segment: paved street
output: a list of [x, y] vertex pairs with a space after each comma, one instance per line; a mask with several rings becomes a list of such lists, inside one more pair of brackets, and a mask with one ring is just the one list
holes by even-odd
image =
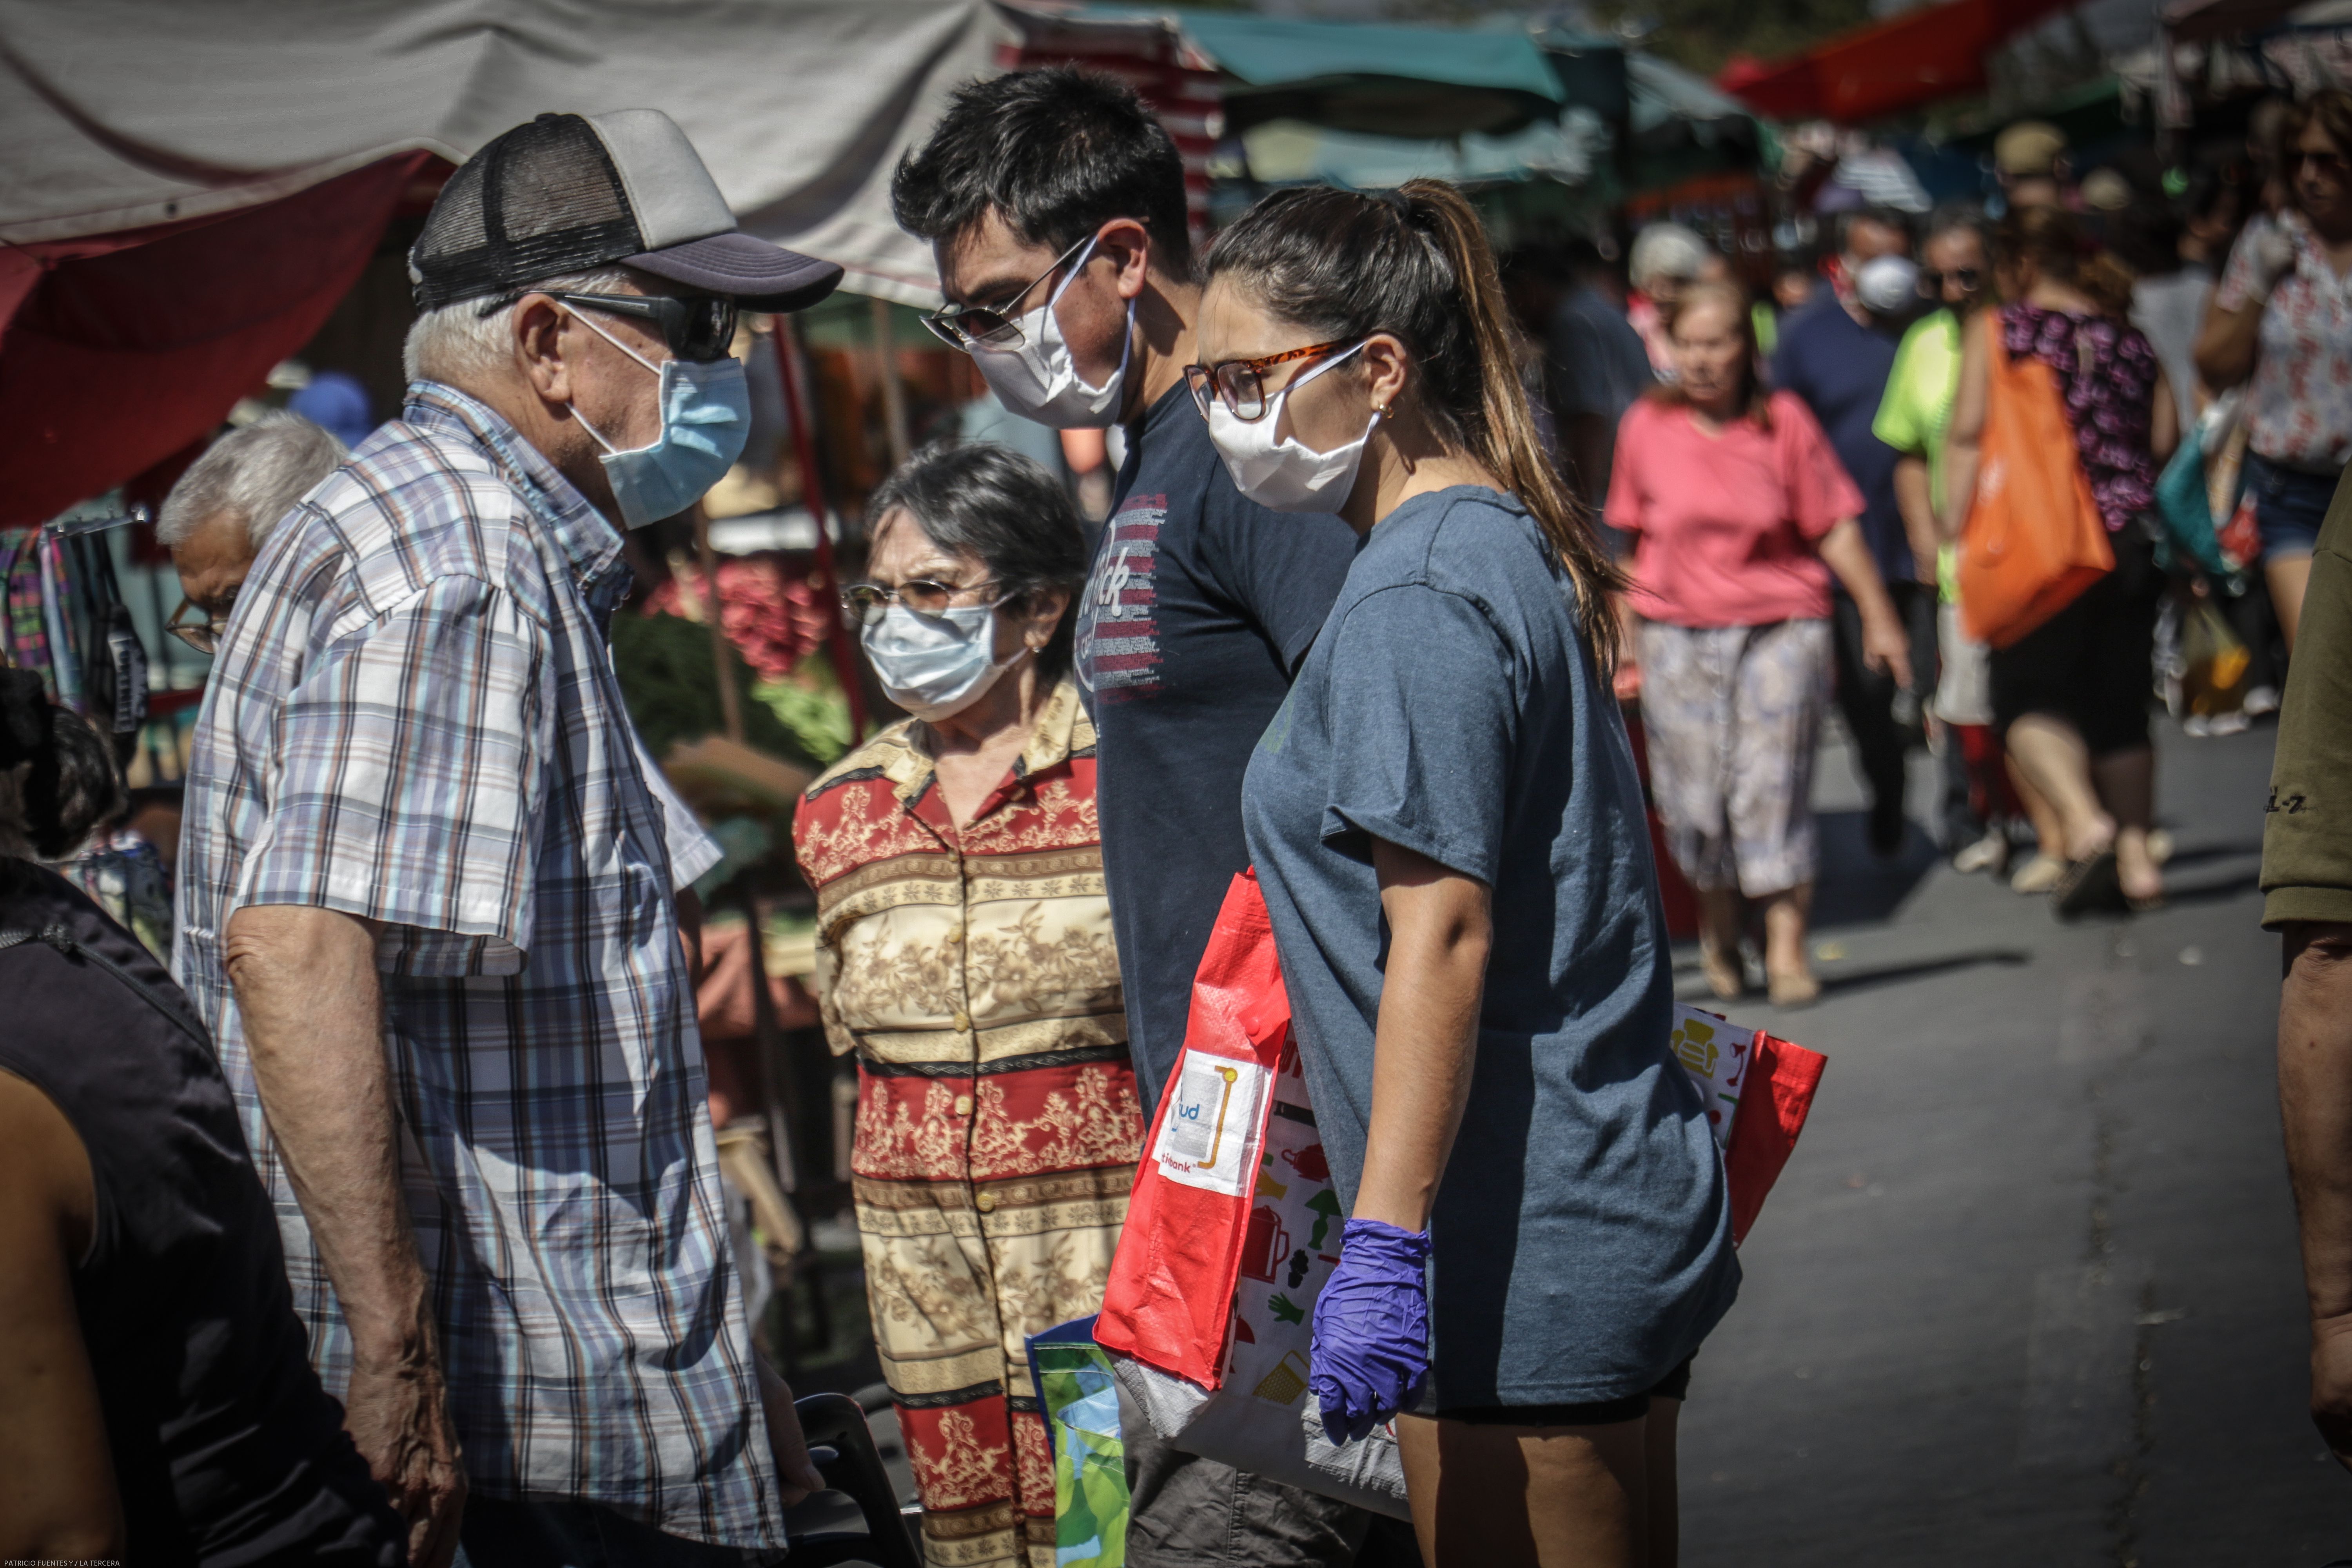
[[[1954, 876], [1916, 835], [1911, 858], [1890, 869], [1869, 862], [1843, 758], [1824, 757], [1822, 804], [1832, 812], [1820, 942], [1830, 945], [1822, 1004], [1782, 1019], [1759, 1001], [1737, 1011], [1827, 1053], [1831, 1063], [1811, 1126], [1745, 1251], [1742, 1300], [1700, 1356], [1683, 1429], [1685, 1562], [1696, 1568], [1796, 1564], [2308, 1565], [2352, 1554], [2352, 1479], [2326, 1462], [2305, 1414], [2301, 1286], [2273, 1096], [2277, 941], [2260, 931], [2256, 879], [2272, 731], [2195, 742], [2165, 731], [2159, 812], [2178, 837], [2170, 908], [2152, 917], [2068, 927], [1987, 878]], [[1924, 762], [1911, 800], [1915, 818], [1931, 797]]]

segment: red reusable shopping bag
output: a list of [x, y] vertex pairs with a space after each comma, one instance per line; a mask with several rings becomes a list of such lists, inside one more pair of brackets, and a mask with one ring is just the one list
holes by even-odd
[[1765, 1199], [1788, 1160], [1807, 1118], [1827, 1060], [1822, 1055], [1776, 1038], [1759, 1029], [1755, 1037], [1738, 1109], [1724, 1154], [1731, 1208], [1735, 1246], [1744, 1241]]
[[1216, 921], [1194, 984], [1184, 1047], [1155, 1114], [1096, 1326], [1097, 1343], [1211, 1390], [1218, 1389], [1240, 1262], [1247, 1236], [1265, 1121], [1291, 1016], [1264, 900], [1253, 870], [1236, 876]]

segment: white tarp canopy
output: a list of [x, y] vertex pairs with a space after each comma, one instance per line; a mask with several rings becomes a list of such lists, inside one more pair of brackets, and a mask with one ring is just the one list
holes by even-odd
[[925, 134], [957, 84], [1001, 70], [999, 49], [1014, 37], [988, 0], [0, 0], [0, 244], [92, 236], [254, 205], [402, 152], [422, 148], [459, 163], [499, 132], [544, 110], [590, 112], [644, 105], [667, 110], [688, 133], [747, 232], [845, 265], [846, 289], [919, 305], [938, 302], [929, 248], [896, 227], [887, 199], [888, 178], [901, 151]]

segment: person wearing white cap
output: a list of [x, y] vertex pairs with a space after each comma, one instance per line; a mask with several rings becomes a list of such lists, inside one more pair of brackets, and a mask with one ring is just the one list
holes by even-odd
[[1628, 275], [1633, 293], [1628, 303], [1627, 319], [1641, 336], [1649, 353], [1654, 376], [1670, 384], [1677, 374], [1669, 329], [1670, 317], [1682, 291], [1702, 276], [1711, 252], [1697, 234], [1678, 223], [1662, 222], [1648, 225], [1635, 237], [1628, 256]]
[[715, 1567], [783, 1545], [782, 1508], [818, 1485], [783, 1382], [752, 1352], [730, 1263], [679, 910], [689, 882], [720, 858], [639, 745], [614, 677], [604, 627], [629, 584], [620, 532], [689, 507], [740, 454], [749, 416], [742, 368], [730, 354], [738, 306], [793, 310], [824, 298], [842, 269], [743, 236], [687, 137], [656, 110], [541, 116], [493, 140], [449, 178], [409, 256], [416, 306], [405, 406], [270, 532], [225, 621], [190, 758], [178, 882], [176, 976], [213, 1036], [281, 1230], [295, 1306], [358, 1448], [410, 1525], [413, 1563], [540, 1568], [593, 1560]]

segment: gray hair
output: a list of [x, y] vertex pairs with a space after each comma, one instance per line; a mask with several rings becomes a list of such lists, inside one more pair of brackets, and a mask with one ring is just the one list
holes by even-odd
[[349, 457], [348, 450], [337, 437], [290, 410], [274, 410], [219, 438], [180, 479], [163, 503], [156, 524], [157, 539], [170, 549], [181, 546], [209, 519], [223, 512], [235, 514], [257, 551], [280, 519]]
[[1695, 280], [1699, 275], [1709, 248], [1696, 232], [1682, 225], [1670, 222], [1655, 222], [1644, 227], [1635, 237], [1629, 255], [1628, 276], [1637, 289], [1656, 278], [1668, 276]]
[[644, 292], [637, 275], [624, 266], [614, 265], [583, 272], [546, 278], [515, 291], [508, 302], [486, 316], [480, 313], [486, 300], [478, 298], [457, 301], [421, 314], [411, 326], [403, 346], [404, 373], [407, 381], [432, 380], [465, 390], [494, 376], [510, 362], [513, 310], [523, 292]]

